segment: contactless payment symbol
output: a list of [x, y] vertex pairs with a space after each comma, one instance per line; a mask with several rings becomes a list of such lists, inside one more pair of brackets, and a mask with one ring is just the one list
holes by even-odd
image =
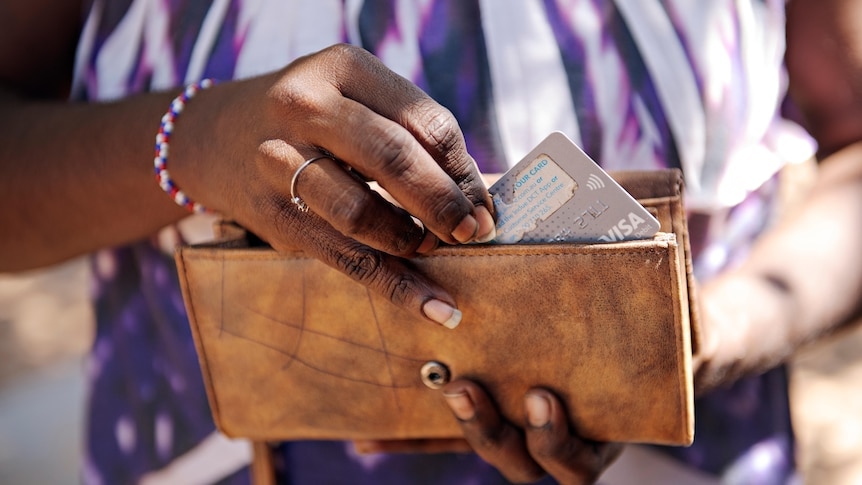
[[587, 181], [586, 185], [588, 189], [592, 191], [604, 188], [605, 185], [601, 178], [594, 174], [590, 174]]

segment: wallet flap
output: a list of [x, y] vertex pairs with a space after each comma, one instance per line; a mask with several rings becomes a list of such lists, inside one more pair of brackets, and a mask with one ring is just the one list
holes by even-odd
[[[689, 318], [692, 353], [697, 355], [701, 346], [701, 334], [698, 311], [696, 282], [694, 278], [686, 213], [683, 202], [684, 177], [679, 169], [667, 169], [654, 171], [614, 171], [608, 172], [620, 185], [653, 214], [660, 221], [660, 231], [675, 234], [680, 248], [678, 252], [680, 271], [685, 274], [689, 307]], [[219, 220], [216, 224], [215, 232], [224, 245], [230, 240], [242, 245], [248, 244], [245, 238], [249, 236], [243, 228], [229, 221]], [[494, 181], [498, 175], [491, 174], [486, 177]]]

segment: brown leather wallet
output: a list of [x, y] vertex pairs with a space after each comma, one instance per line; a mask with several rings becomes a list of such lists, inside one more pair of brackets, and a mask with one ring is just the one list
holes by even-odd
[[562, 399], [577, 431], [592, 440], [688, 445], [693, 439], [692, 348], [697, 348], [697, 319], [690, 302], [692, 283], [680, 172], [670, 170], [654, 172], [618, 172], [611, 175], [660, 220], [663, 232], [648, 240], [603, 244], [482, 245], [440, 248], [431, 255], [414, 258], [410, 263], [449, 290], [463, 313], [462, 324], [452, 331], [411, 315], [335, 270], [298, 252], [285, 254], [251, 244], [242, 231], [220, 243], [180, 248], [176, 254], [184, 296], [215, 422], [226, 435], [259, 441], [306, 439], [396, 439], [459, 437], [460, 429], [437, 387], [449, 379], [465, 377], [479, 381], [494, 397], [505, 418], [524, 425], [523, 395], [532, 386], [548, 387]]

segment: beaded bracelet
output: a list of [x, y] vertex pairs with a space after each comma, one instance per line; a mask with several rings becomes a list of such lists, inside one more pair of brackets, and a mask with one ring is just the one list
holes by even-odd
[[215, 82], [211, 79], [204, 79], [198, 82], [188, 85], [171, 103], [170, 107], [163, 117], [155, 141], [155, 149], [154, 168], [157, 181], [162, 189], [179, 205], [194, 213], [201, 213], [210, 211], [201, 204], [190, 199], [172, 180], [167, 169], [167, 159], [169, 151], [169, 143], [176, 119], [182, 111], [186, 103], [200, 90], [210, 88]]

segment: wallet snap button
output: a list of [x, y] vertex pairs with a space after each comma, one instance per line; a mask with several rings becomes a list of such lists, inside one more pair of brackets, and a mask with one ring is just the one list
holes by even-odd
[[429, 361], [422, 366], [420, 373], [423, 383], [428, 387], [432, 389], [439, 389], [449, 382], [450, 378], [450, 373], [448, 368], [444, 364], [434, 361]]

